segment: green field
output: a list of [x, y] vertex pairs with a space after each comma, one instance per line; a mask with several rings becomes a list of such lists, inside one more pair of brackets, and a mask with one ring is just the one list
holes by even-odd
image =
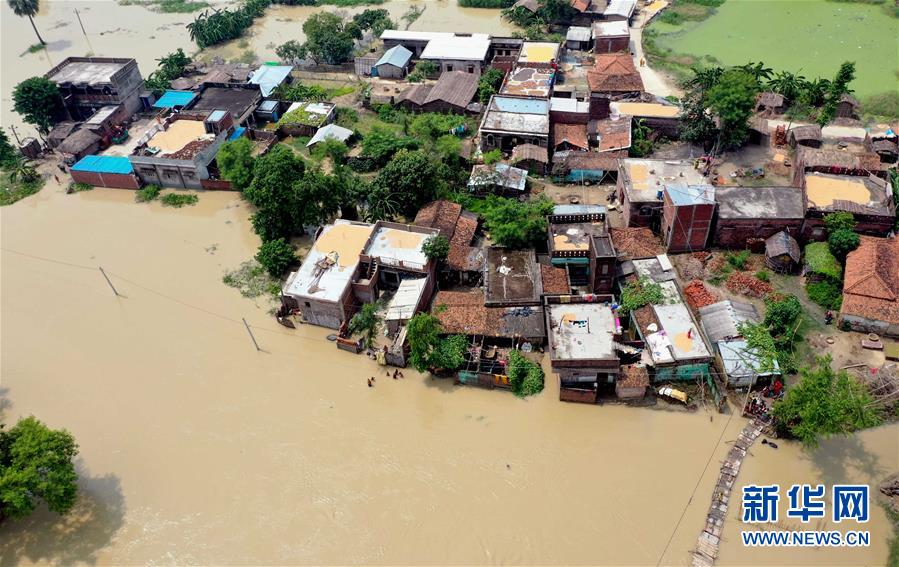
[[752, 61], [761, 61], [775, 70], [800, 71], [808, 78], [833, 76], [842, 61], [848, 60], [856, 63], [856, 79], [851, 85], [858, 97], [899, 90], [899, 19], [888, 16], [883, 6], [822, 0], [729, 0], [709, 18], [701, 22], [687, 21], [677, 26], [656, 22], [649, 27], [659, 33], [656, 44], [675, 53], [696, 56], [711, 56], [726, 65], [737, 65]]

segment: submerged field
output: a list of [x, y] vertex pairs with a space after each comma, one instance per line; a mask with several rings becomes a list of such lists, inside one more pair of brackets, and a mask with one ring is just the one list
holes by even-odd
[[727, 66], [760, 60], [776, 70], [800, 71], [807, 77], [832, 77], [841, 62], [847, 60], [856, 62], [857, 75], [852, 85], [857, 96], [864, 97], [898, 89], [899, 57], [896, 39], [899, 34], [899, 19], [889, 16], [882, 6], [821, 0], [728, 0], [710, 17], [703, 21], [686, 21], [678, 26], [655, 21], [650, 27], [658, 33], [656, 44], [675, 53], [701, 57], [711, 56]]

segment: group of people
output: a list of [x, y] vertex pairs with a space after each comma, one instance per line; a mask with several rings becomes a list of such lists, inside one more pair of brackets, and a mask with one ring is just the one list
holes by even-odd
[[[403, 373], [397, 369], [394, 369], [393, 374], [389, 371], [386, 372], [386, 376], [389, 378], [391, 377], [395, 380], [400, 378], [404, 378]], [[376, 376], [371, 376], [367, 381], [368, 387], [374, 387], [376, 380]]]

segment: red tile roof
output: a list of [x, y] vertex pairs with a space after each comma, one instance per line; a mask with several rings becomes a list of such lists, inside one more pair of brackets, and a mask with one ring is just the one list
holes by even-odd
[[601, 54], [596, 56], [594, 68], [588, 71], [587, 78], [591, 92], [621, 92], [644, 91], [642, 80], [629, 53], [620, 53], [618, 54]]
[[572, 146], [586, 150], [588, 149], [587, 124], [567, 124], [557, 123], [553, 125], [553, 140], [554, 148], [565, 142]]
[[570, 289], [567, 274], [564, 269], [548, 265], [540, 265], [541, 276], [544, 294], [551, 295], [557, 294], [561, 295], [570, 294]]
[[462, 205], [446, 200], [437, 200], [426, 204], [418, 211], [413, 224], [429, 228], [435, 228], [439, 229], [441, 234], [448, 239], [452, 238], [456, 228], [456, 225], [462, 212]]
[[631, 118], [620, 118], [616, 120], [611, 119], [599, 120], [595, 122], [597, 135], [600, 137], [599, 146], [599, 151], [601, 152], [631, 147]]
[[899, 246], [899, 238], [888, 239], [862, 236], [860, 246], [847, 256], [845, 272], [841, 314], [855, 316], [871, 320], [882, 321], [892, 324], [899, 324]]
[[475, 288], [467, 291], [440, 291], [434, 296], [432, 312], [439, 320], [445, 333], [471, 335], [478, 335], [490, 337], [512, 337], [535, 338], [545, 336], [545, 331], [542, 307], [487, 307], [484, 303], [485, 297], [482, 289]]
[[457, 220], [454, 233], [450, 241], [450, 250], [446, 262], [447, 266], [451, 269], [465, 271], [478, 271], [483, 268], [484, 256], [481, 250], [470, 245], [477, 229], [478, 223], [477, 216], [472, 213], [463, 212]]

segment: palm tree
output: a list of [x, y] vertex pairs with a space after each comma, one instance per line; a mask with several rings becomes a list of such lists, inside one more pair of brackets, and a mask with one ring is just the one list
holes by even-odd
[[39, 8], [39, 0], [6, 0], [15, 14], [20, 17], [24, 16], [28, 17], [41, 45], [47, 45], [40, 35], [33, 20], [33, 16], [37, 15]]
[[11, 181], [21, 180], [24, 183], [29, 183], [37, 180], [40, 176], [36, 169], [31, 162], [21, 156], [17, 156], [17, 158], [9, 165], [7, 169], [9, 173]]
[[749, 62], [749, 63], [736, 67], [741, 69], [751, 75], [761, 84], [771, 78], [773, 71], [771, 68], [765, 67], [763, 62]]
[[806, 82], [806, 80], [804, 76], [784, 71], [780, 71], [772, 79], [768, 81], [768, 88], [772, 89], [773, 91], [782, 95], [787, 99], [792, 101], [796, 99]]
[[719, 67], [712, 67], [705, 69], [694, 67], [693, 69], [694, 77], [685, 83], [689, 87], [699, 87], [701, 91], [705, 91], [709, 89], [717, 83], [720, 77], [723, 72], [723, 68]]
[[362, 309], [353, 316], [347, 328], [350, 335], [361, 335], [366, 349], [371, 347], [377, 334], [382, 322], [382, 317], [377, 313], [383, 306], [383, 302], [379, 301], [374, 303], [369, 303], [362, 306]]

